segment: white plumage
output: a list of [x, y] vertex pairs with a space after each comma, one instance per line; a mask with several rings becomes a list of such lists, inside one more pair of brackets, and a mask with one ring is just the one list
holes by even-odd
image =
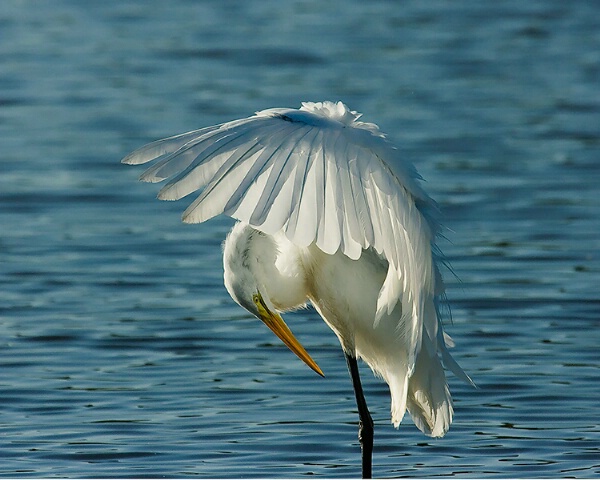
[[448, 354], [437, 310], [437, 300], [444, 291], [432, 244], [440, 228], [434, 219], [438, 208], [420, 186], [418, 174], [374, 124], [359, 121], [360, 116], [340, 102], [306, 103], [299, 109], [276, 108], [257, 112], [254, 116], [160, 140], [135, 151], [122, 161], [131, 165], [156, 161], [140, 178], [151, 183], [169, 180], [159, 193], [159, 199], [174, 201], [197, 191], [201, 192], [184, 213], [183, 221], [197, 224], [222, 213], [240, 220], [226, 241], [224, 256], [226, 284], [234, 300], [261, 318], [252, 299], [257, 292], [267, 311], [285, 311], [310, 301], [338, 336], [346, 353], [362, 359], [389, 384], [392, 396], [392, 421], [397, 427], [407, 407], [418, 427], [429, 435], [440, 436], [446, 432], [452, 419], [452, 404], [439, 354], [453, 371], [464, 380], [471, 381]]

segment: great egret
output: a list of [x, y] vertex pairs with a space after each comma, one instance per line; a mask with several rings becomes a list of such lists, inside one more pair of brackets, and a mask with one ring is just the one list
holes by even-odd
[[202, 189], [183, 215], [183, 222], [200, 223], [222, 213], [238, 220], [224, 243], [224, 283], [230, 295], [240, 305], [264, 322], [294, 353], [319, 375], [322, 371], [285, 324], [279, 313], [301, 307], [310, 302], [338, 337], [347, 361], [358, 405], [363, 476], [371, 477], [373, 426], [360, 383], [357, 358], [361, 358], [390, 386], [392, 423], [398, 428], [407, 408], [418, 428], [428, 435], [441, 438], [448, 430], [454, 411], [442, 363], [466, 382], [472, 382], [449, 354], [450, 337], [443, 333], [437, 302], [444, 291], [433, 240], [439, 230], [436, 205], [419, 184], [420, 176], [374, 124], [359, 121], [360, 116], [340, 102], [303, 103], [299, 109], [277, 108], [257, 112], [254, 116], [186, 133], [150, 143], [125, 157], [122, 163], [139, 164], [156, 161], [139, 179], [150, 183], [170, 179], [157, 196], [163, 200], [176, 200]]

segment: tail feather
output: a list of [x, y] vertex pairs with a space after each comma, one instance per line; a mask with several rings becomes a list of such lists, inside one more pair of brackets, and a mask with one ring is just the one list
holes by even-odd
[[440, 437], [445, 435], [449, 428], [453, 417], [453, 410], [452, 401], [442, 364], [432, 345], [425, 345], [432, 341], [424, 334], [423, 339], [424, 344], [417, 356], [415, 370], [408, 382], [407, 407], [416, 426], [424, 433], [433, 437]]
[[438, 347], [440, 351], [444, 365], [447, 368], [456, 376], [466, 383], [476, 388], [476, 386], [472, 379], [466, 373], [453, 358], [448, 350], [448, 347], [453, 347], [454, 343], [450, 336], [443, 332], [441, 328], [438, 331]]
[[397, 429], [405, 414], [407, 407], [407, 402], [408, 382], [409, 378], [408, 375], [404, 375], [401, 384], [398, 384], [388, 382], [392, 399], [391, 408], [391, 416], [393, 424]]

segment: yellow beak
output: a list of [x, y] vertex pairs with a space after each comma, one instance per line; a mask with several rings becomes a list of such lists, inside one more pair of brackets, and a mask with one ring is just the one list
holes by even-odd
[[306, 351], [299, 341], [295, 337], [287, 325], [279, 314], [270, 311], [259, 294], [255, 297], [255, 303], [259, 310], [260, 318], [271, 331], [294, 353], [308, 366], [320, 376], [324, 376], [321, 369]]

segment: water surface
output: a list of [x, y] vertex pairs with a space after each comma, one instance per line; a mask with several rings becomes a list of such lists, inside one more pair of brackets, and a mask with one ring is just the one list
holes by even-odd
[[327, 375], [321, 380], [229, 298], [222, 284], [221, 243], [233, 222], [221, 217], [198, 227], [179, 223], [185, 204], [154, 201], [157, 188], [135, 182], [140, 170], [119, 165], [120, 158], [147, 141], [243, 116], [271, 106], [299, 106], [301, 101], [342, 100], [389, 133], [426, 179], [426, 189], [441, 205], [447, 230], [440, 243], [456, 274], [445, 273], [453, 318], [446, 328], [458, 344], [453, 354], [478, 383], [477, 391], [451, 377], [456, 410], [454, 423], [447, 437], [435, 441], [422, 435], [406, 417], [398, 432], [389, 425], [389, 396], [386, 386], [362, 368], [366, 395], [376, 423], [374, 474], [383, 477], [597, 477], [600, 473], [599, 377], [600, 165], [600, 27], [595, 2], [401, 2], [238, 2], [60, 2], [9, 2], [0, 13], [0, 415], [0, 475], [8, 477], [245, 477], [356, 476], [360, 470], [353, 395], [338, 341], [312, 310], [294, 313], [286, 319]]

